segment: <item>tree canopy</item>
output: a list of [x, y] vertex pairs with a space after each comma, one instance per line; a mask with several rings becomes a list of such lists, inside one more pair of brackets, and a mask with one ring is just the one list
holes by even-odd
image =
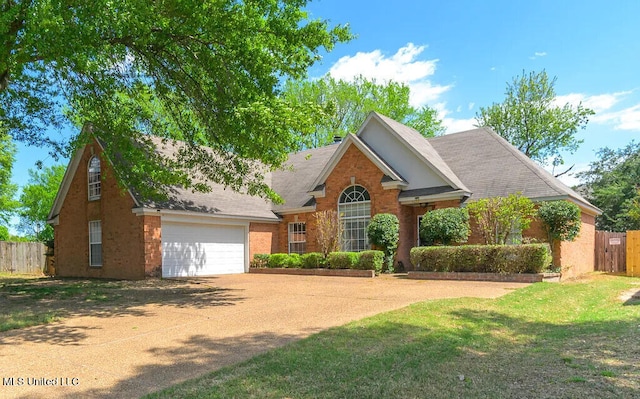
[[337, 80], [328, 74], [319, 80], [303, 80], [287, 81], [283, 91], [283, 98], [288, 101], [306, 105], [308, 109], [316, 112], [319, 116], [311, 135], [303, 134], [301, 138], [306, 146], [311, 148], [323, 146], [331, 142], [336, 135], [341, 137], [357, 131], [370, 111], [378, 112], [414, 128], [426, 137], [431, 137], [443, 133], [444, 129], [435, 110], [426, 106], [419, 108], [411, 106], [409, 102], [410, 88], [404, 84], [391, 81], [382, 83], [359, 76], [353, 82], [342, 80]]
[[53, 241], [53, 230], [51, 226], [46, 223], [48, 215], [51, 209], [65, 172], [66, 168], [62, 165], [55, 165], [41, 170], [29, 170], [30, 179], [26, 185], [22, 187], [22, 192], [20, 196], [20, 207], [18, 213], [20, 219], [18, 229], [29, 237], [35, 240], [44, 242]]
[[[308, 0], [171, 0], [159, 2], [137, 0], [73, 2], [58, 0], [9, 1], [0, 3], [0, 123], [14, 139], [35, 145], [53, 144], [55, 153], [64, 147], [67, 151], [87, 142], [90, 132], [98, 133], [106, 145], [107, 154], [117, 166], [119, 181], [149, 195], [175, 184], [206, 192], [210, 181], [225, 184], [233, 189], [278, 199], [263, 180], [265, 170], [282, 165], [288, 152], [299, 148], [297, 132], [311, 133], [314, 122], [313, 114], [304, 105], [288, 101], [279, 96], [281, 81], [304, 78], [309, 66], [321, 58], [320, 51], [330, 51], [336, 43], [351, 39], [347, 26], [330, 27], [327, 21], [309, 19], [304, 8]], [[174, 163], [155, 153], [145, 135], [182, 139], [188, 144]], [[67, 147], [46, 133], [91, 122]], [[256, 169], [256, 161], [266, 167]]]
[[596, 218], [596, 227], [600, 230], [623, 232], [627, 230], [640, 230], [640, 143], [632, 141], [626, 147], [616, 150], [605, 148], [600, 149], [596, 155], [598, 159], [590, 163], [590, 169], [576, 175], [585, 182], [578, 188], [589, 201], [604, 212]]
[[589, 117], [595, 113], [581, 104], [575, 107], [567, 103], [562, 106], [556, 105], [555, 85], [557, 77], [550, 79], [544, 70], [538, 73], [534, 72], [526, 73], [514, 78], [512, 82], [507, 84], [505, 100], [501, 103], [495, 103], [488, 107], [481, 107], [476, 116], [477, 126], [488, 126], [511, 143], [526, 155], [541, 164], [563, 165], [564, 161], [562, 155], [562, 151], [575, 152], [582, 141], [576, 137], [578, 130], [586, 127]]
[[1, 130], [2, 126], [0, 122], [0, 225], [4, 224], [5, 228], [17, 206], [15, 199], [15, 195], [17, 190], [17, 186], [11, 182], [11, 176], [13, 164], [15, 160], [16, 148], [9, 135], [5, 133]]

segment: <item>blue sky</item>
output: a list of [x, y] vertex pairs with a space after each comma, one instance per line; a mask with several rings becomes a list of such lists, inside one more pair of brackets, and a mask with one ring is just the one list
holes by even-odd
[[[412, 88], [413, 104], [434, 106], [450, 132], [472, 128], [479, 107], [503, 101], [506, 82], [523, 72], [546, 70], [549, 75], [557, 77], [556, 90], [560, 102], [582, 103], [597, 111], [586, 129], [579, 132], [579, 137], [585, 141], [574, 155], [564, 155], [567, 165], [576, 164], [574, 170], [584, 170], [595, 157], [595, 150], [605, 146], [620, 148], [640, 136], [640, 0], [588, 1], [559, 0], [551, 1], [446, 1], [316, 0], [307, 7], [311, 17], [329, 20], [333, 24], [348, 23], [358, 38], [346, 44], [340, 44], [310, 71], [310, 77], [319, 77], [327, 73], [347, 80], [359, 74], [382, 81], [390, 79], [407, 83]], [[20, 145], [12, 179], [21, 186], [28, 180], [27, 170], [40, 160], [47, 166], [55, 163], [46, 150]], [[571, 176], [564, 176], [563, 180], [571, 185], [578, 181]], [[54, 132], [67, 136], [74, 132]]]

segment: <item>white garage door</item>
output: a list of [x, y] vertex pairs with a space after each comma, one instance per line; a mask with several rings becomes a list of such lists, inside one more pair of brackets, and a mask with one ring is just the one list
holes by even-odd
[[241, 226], [212, 225], [170, 222], [162, 222], [162, 277], [175, 277], [198, 276], [221, 274], [243, 273], [245, 262], [245, 228]]

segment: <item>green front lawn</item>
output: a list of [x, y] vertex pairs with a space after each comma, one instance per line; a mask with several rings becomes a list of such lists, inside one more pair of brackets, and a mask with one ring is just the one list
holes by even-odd
[[234, 293], [204, 284], [193, 285], [183, 280], [159, 279], [148, 279], [136, 281], [121, 281], [100, 279], [64, 278], [53, 278], [40, 276], [0, 273], [0, 332], [10, 330], [45, 324], [70, 317], [83, 316], [109, 317], [128, 314], [141, 315], [145, 313], [141, 307], [145, 305], [207, 307], [230, 303], [239, 299]]
[[560, 284], [538, 283], [495, 300], [477, 299], [440, 300], [421, 303], [326, 331], [290, 345], [149, 396], [154, 398], [493, 398], [639, 398], [640, 387], [640, 301], [620, 298], [621, 294], [630, 290], [640, 291], [640, 279], [599, 275], [594, 275], [580, 281]]

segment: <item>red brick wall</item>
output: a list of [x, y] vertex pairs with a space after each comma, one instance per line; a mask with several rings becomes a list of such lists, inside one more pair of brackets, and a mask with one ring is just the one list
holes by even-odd
[[[59, 214], [59, 225], [54, 226], [55, 239], [56, 270], [58, 275], [63, 276], [138, 279], [145, 278], [145, 261], [143, 227], [143, 218], [132, 214], [134, 203], [128, 192], [122, 192], [115, 181], [109, 162], [101, 158], [102, 188], [101, 199], [88, 202], [87, 171], [88, 162], [93, 153], [100, 154], [102, 149], [94, 142], [85, 148], [79, 165]], [[102, 247], [103, 263], [102, 267], [89, 267], [88, 223], [93, 220], [100, 220], [102, 224]]]
[[557, 257], [562, 268], [562, 278], [572, 278], [584, 273], [594, 271], [595, 231], [595, 216], [583, 213], [581, 217], [582, 224], [579, 236], [573, 242], [561, 242], [557, 251]]
[[278, 252], [278, 243], [280, 224], [264, 223], [250, 223], [249, 232], [249, 260], [253, 259], [254, 254], [265, 254]]
[[146, 215], [142, 217], [143, 221], [144, 258], [145, 260], [144, 266], [145, 276], [158, 277], [162, 275], [162, 252], [161, 229], [161, 217]]

